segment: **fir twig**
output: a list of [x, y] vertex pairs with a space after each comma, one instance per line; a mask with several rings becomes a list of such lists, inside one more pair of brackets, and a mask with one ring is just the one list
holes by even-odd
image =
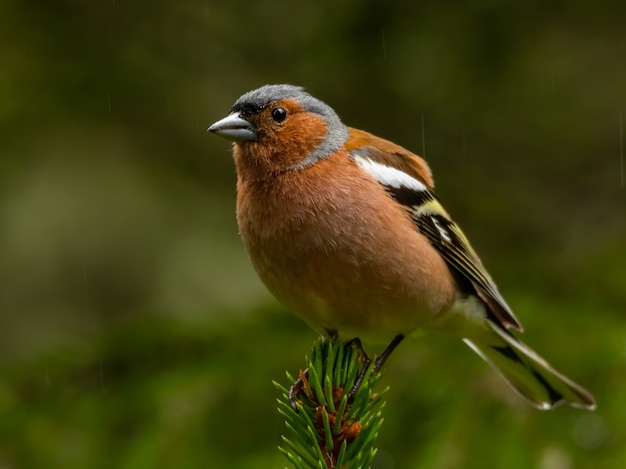
[[373, 392], [381, 374], [371, 375], [372, 365], [368, 368], [361, 386], [352, 398], [347, 398], [364, 366], [355, 346], [321, 338], [314, 345], [308, 365], [308, 374], [300, 372], [302, 387], [296, 402], [297, 411], [293, 409], [289, 397], [289, 390], [280, 384], [273, 382], [282, 395], [278, 400], [278, 410], [285, 420], [287, 435], [283, 437], [283, 444], [279, 449], [296, 469], [364, 469], [369, 467], [376, 452], [375, 441], [383, 420], [382, 411], [387, 388], [379, 393]]

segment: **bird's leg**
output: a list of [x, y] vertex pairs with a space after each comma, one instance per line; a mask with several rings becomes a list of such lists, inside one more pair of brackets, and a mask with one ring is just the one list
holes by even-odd
[[371, 363], [371, 360], [363, 349], [362, 344], [359, 338], [354, 338], [345, 344], [346, 348], [353, 345], [356, 347], [360, 357], [362, 361], [362, 368], [352, 388], [348, 394], [348, 401], [352, 401], [356, 393], [362, 384], [366, 373]]
[[391, 354], [404, 338], [406, 336], [400, 334], [395, 336], [391, 343], [389, 344], [380, 356], [376, 359], [374, 367], [371, 374], [375, 374], [379, 372], [386, 361]]
[[[351, 401], [362, 384], [371, 361], [365, 352], [359, 339], [355, 338], [348, 342], [346, 345], [355, 345], [363, 361], [363, 366], [352, 388], [348, 394], [348, 400]], [[373, 375], [379, 372], [386, 361], [391, 354], [404, 338], [404, 335], [398, 334], [400, 335], [395, 336], [391, 343], [386, 348], [380, 356], [376, 358], [370, 375]]]
[[289, 393], [288, 395], [291, 407], [296, 413], [297, 411], [296, 401], [300, 393], [308, 384], [304, 382], [307, 380], [309, 371], [308, 372], [308, 368], [302, 371], [301, 371], [299, 376], [289, 389]]

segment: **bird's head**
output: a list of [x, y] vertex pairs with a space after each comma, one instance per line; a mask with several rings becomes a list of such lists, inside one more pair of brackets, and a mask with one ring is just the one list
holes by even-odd
[[348, 138], [348, 129], [330, 106], [306, 93], [300, 86], [284, 85], [267, 85], [242, 95], [231, 108], [229, 115], [210, 126], [209, 131], [235, 142], [235, 159], [238, 165], [260, 165], [275, 172], [305, 167], [333, 154], [342, 147]]

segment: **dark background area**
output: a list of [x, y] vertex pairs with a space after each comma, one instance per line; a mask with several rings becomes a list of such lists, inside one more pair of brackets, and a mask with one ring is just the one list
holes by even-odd
[[239, 94], [267, 83], [296, 83], [335, 108], [346, 124], [378, 134], [425, 156], [434, 171], [439, 197], [466, 232], [526, 329], [524, 340], [565, 373], [592, 390], [599, 403], [595, 413], [566, 408], [540, 413], [524, 403], [472, 352], [453, 338], [425, 336], [402, 345], [387, 365], [382, 383], [391, 386], [379, 443], [378, 468], [621, 468], [626, 466], [626, 202], [623, 135], [626, 117], [626, 2], [618, 1], [496, 2], [492, 0], [444, 2], [321, 1], [300, 4], [284, 1], [6, 1], [0, 9], [0, 468], [262, 468], [287, 466], [277, 449], [283, 425], [277, 413], [272, 379], [286, 381], [283, 371], [297, 372], [316, 335], [272, 299], [257, 279], [239, 241], [234, 214], [234, 171], [228, 142], [206, 133], [207, 126], [225, 115]]

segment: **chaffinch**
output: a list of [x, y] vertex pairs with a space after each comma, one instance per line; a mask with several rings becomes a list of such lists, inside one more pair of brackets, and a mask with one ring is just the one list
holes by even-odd
[[384, 359], [405, 336], [421, 328], [445, 330], [461, 338], [531, 404], [543, 410], [564, 402], [577, 407], [595, 409], [594, 399], [590, 393], [560, 373], [509, 331], [523, 329], [465, 236], [434, 195], [434, 180], [426, 161], [406, 149], [364, 131], [345, 126], [332, 108], [294, 85], [267, 85], [240, 96], [228, 115], [207, 130], [235, 142], [233, 149], [237, 175], [237, 219], [243, 241], [258, 275], [274, 296], [285, 306], [320, 333], [346, 340], [356, 338], [389, 344]]

